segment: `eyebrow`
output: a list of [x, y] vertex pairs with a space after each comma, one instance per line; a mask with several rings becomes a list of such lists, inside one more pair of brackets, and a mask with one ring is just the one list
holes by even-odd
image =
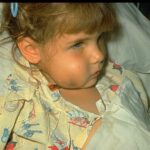
[[76, 43], [83, 41], [89, 40], [91, 38], [89, 37], [84, 37], [82, 38], [78, 38], [67, 43], [68, 44], [70, 45]]

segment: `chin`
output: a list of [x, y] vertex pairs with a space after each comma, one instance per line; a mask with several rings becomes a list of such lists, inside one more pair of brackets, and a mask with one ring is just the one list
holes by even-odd
[[95, 87], [98, 81], [98, 79], [93, 79], [83, 88], [88, 88]]

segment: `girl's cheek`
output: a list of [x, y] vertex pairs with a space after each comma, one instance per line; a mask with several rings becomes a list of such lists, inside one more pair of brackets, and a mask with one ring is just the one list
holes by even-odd
[[80, 71], [78, 72], [85, 70], [86, 66], [83, 60], [76, 60], [78, 61], [70, 62], [70, 69], [73, 70], [78, 71], [76, 72]]

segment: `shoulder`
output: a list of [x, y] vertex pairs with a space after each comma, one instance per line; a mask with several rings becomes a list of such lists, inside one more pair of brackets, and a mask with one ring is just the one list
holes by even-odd
[[19, 66], [17, 64], [14, 60], [12, 54], [12, 52], [13, 42], [7, 42], [5, 43], [0, 45], [0, 95], [1, 99], [0, 103], [2, 104], [5, 101], [12, 101], [20, 99], [24, 99], [29, 96], [26, 95], [32, 95], [28, 93], [31, 93], [32, 91], [32, 85], [30, 85], [28, 81], [29, 75], [26, 71]]
[[15, 63], [11, 55], [12, 43], [10, 42], [5, 44], [0, 45], [0, 94], [1, 96], [6, 93], [4, 91], [5, 89], [5, 84], [10, 78], [14, 67], [14, 63]]
[[131, 85], [132, 83], [134, 89], [138, 92], [143, 103], [147, 110], [148, 108], [148, 101], [147, 96], [145, 92], [144, 88], [140, 79], [137, 73], [130, 70], [128, 70], [119, 64], [113, 63], [114, 62], [109, 62], [107, 66], [106, 67], [105, 73], [101, 80], [98, 82], [106, 85], [106, 81], [107, 83], [107, 87], [105, 88], [110, 88], [111, 90], [115, 92], [118, 88], [118, 87], [126, 84], [127, 86], [127, 83], [131, 82]]
[[112, 63], [114, 62], [109, 62], [106, 68], [106, 74], [105, 74], [108, 78], [112, 78], [112, 80], [115, 80], [113, 81], [119, 84], [121, 84], [125, 77], [127, 77], [134, 82], [135, 82], [138, 80], [139, 82], [139, 78], [136, 72], [134, 72], [131, 70], [129, 70], [125, 68], [120, 64]]

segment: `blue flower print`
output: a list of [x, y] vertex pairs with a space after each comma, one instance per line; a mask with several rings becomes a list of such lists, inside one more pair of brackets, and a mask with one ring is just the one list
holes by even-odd
[[33, 130], [29, 129], [33, 126], [35, 126], [39, 125], [39, 123], [33, 124], [31, 124], [27, 122], [23, 121], [23, 123], [22, 127], [25, 132], [23, 135], [28, 138], [31, 137], [36, 133], [42, 133], [42, 131], [40, 130]]
[[8, 128], [4, 128], [2, 138], [1, 136], [1, 141], [4, 143], [6, 143], [9, 137], [9, 132]]
[[59, 92], [56, 91], [52, 93], [51, 96], [54, 101], [55, 101], [59, 100], [60, 96]]
[[21, 86], [18, 85], [17, 79], [14, 79], [12, 74], [9, 74], [7, 78], [6, 79], [8, 88], [10, 91], [17, 92], [21, 90]]

